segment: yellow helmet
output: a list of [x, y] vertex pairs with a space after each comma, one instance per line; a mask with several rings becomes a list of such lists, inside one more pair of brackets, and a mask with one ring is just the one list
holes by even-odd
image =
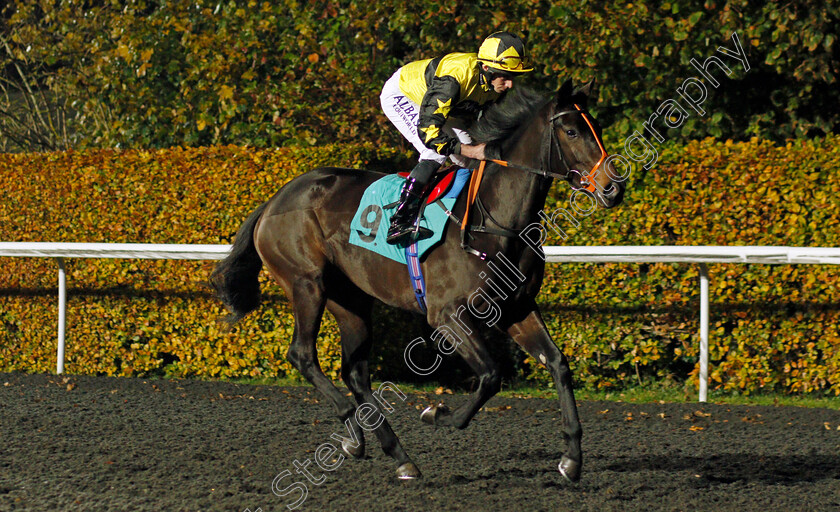
[[487, 37], [483, 42], [479, 49], [477, 57], [479, 61], [485, 64], [493, 70], [508, 73], [525, 73], [533, 70], [526, 57], [524, 44], [520, 38], [507, 32], [495, 32]]

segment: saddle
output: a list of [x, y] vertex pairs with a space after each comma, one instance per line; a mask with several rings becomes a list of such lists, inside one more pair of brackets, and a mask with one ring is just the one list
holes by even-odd
[[[455, 165], [450, 165], [439, 170], [432, 176], [432, 180], [430, 184], [431, 190], [428, 195], [426, 200], [426, 204], [431, 204], [446, 195], [452, 187], [457, 171], [460, 167]], [[404, 178], [409, 177], [409, 172], [399, 172], [398, 175]]]

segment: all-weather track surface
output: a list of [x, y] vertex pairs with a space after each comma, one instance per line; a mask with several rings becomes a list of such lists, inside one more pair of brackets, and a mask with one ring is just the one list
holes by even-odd
[[0, 511], [283, 511], [303, 495], [294, 489], [285, 497], [272, 493], [272, 481], [285, 470], [292, 473], [274, 487], [281, 492], [296, 481], [304, 483], [309, 493], [298, 510], [383, 511], [677, 510], [840, 511], [840, 410], [689, 404], [640, 404], [586, 401], [578, 404], [584, 430], [584, 470], [581, 483], [567, 484], [556, 470], [563, 446], [556, 400], [493, 398], [464, 431], [438, 429], [420, 422], [419, 409], [440, 399], [455, 407], [464, 399], [459, 395], [409, 394], [405, 400], [392, 399], [394, 411], [386, 416], [424, 475], [419, 481], [397, 481], [394, 462], [383, 454], [374, 436], [367, 436], [368, 459], [346, 460], [327, 474], [311, 461], [306, 467], [314, 478], [324, 478], [320, 486], [307, 481], [294, 467], [313, 460], [317, 447], [346, 432], [328, 404], [311, 387], [285, 388], [201, 381], [16, 374], [0, 374]]

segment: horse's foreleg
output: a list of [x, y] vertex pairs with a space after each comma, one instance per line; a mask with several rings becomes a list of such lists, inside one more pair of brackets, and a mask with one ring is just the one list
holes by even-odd
[[581, 442], [582, 432], [573, 391], [572, 375], [567, 358], [551, 339], [538, 310], [534, 309], [521, 321], [513, 324], [508, 330], [515, 342], [549, 370], [555, 382], [560, 403], [564, 435], [567, 443], [567, 453], [562, 456], [558, 468], [562, 475], [569, 480], [575, 482], [580, 479], [582, 463]]
[[[452, 426], [461, 429], [465, 428], [481, 407], [501, 389], [501, 376], [496, 364], [485, 347], [484, 341], [475, 325], [464, 314], [459, 322], [465, 329], [461, 329], [457, 335], [454, 330], [448, 329], [451, 333], [447, 339], [449, 346], [456, 345], [455, 350], [466, 361], [478, 378], [478, 388], [468, 401], [456, 409], [451, 411], [444, 407], [437, 406], [428, 409], [422, 414], [422, 418], [425, 422], [440, 425]], [[467, 328], [471, 332], [467, 334]]]
[[[342, 378], [353, 394], [358, 404], [356, 421], [364, 430], [373, 430], [379, 440], [384, 452], [396, 460], [398, 465], [397, 475], [401, 480], [421, 477], [419, 470], [407, 455], [398, 438], [385, 418], [382, 409], [380, 400], [372, 394], [368, 363], [368, 359], [372, 343], [370, 337], [371, 326], [370, 317], [372, 302], [369, 297], [356, 296], [344, 302], [348, 307], [331, 300], [326, 305], [335, 318], [340, 330], [342, 350], [342, 365], [341, 370]], [[359, 419], [360, 413], [366, 416]]]

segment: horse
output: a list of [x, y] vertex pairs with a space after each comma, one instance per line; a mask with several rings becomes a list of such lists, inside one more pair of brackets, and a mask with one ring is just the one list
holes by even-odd
[[[517, 233], [539, 221], [550, 188], [555, 178], [564, 179], [603, 208], [613, 208], [622, 202], [625, 187], [621, 177], [612, 174], [606, 164], [600, 126], [587, 110], [593, 82], [576, 89], [568, 79], [555, 93], [539, 93], [521, 86], [487, 109], [468, 131], [476, 143], [486, 143], [486, 154], [497, 157], [488, 162], [475, 199], [484, 220], [464, 237], [457, 229], [447, 228], [442, 243], [425, 256], [426, 310], [424, 314], [407, 277], [406, 266], [348, 242], [351, 221], [366, 187], [386, 174], [365, 170], [330, 167], [314, 169], [296, 177], [250, 214], [238, 230], [229, 255], [214, 268], [210, 279], [233, 324], [260, 305], [259, 273], [264, 266], [284, 291], [294, 311], [294, 331], [287, 357], [294, 367], [331, 402], [355, 443], [342, 442], [342, 450], [351, 457], [364, 457], [364, 429], [374, 431], [385, 453], [396, 461], [398, 479], [410, 479], [422, 476], [382, 414], [374, 429], [361, 424], [356, 409], [377, 402], [371, 387], [368, 359], [372, 346], [371, 315], [375, 298], [388, 305], [425, 315], [426, 322], [445, 333], [450, 351], [458, 352], [477, 376], [477, 388], [461, 406], [451, 410], [441, 404], [427, 409], [421, 416], [426, 423], [463, 429], [485, 403], [501, 389], [500, 371], [490, 356], [483, 333], [493, 328], [512, 340], [549, 370], [557, 388], [566, 448], [557, 467], [564, 478], [573, 482], [580, 480], [582, 464], [581, 431], [568, 360], [549, 335], [535, 300], [544, 276], [544, 256]], [[316, 339], [325, 308], [333, 314], [339, 328], [342, 352], [341, 377], [355, 399], [355, 405], [323, 374], [317, 358]], [[477, 255], [496, 255], [496, 271], [505, 263], [512, 286], [497, 272], [497, 283], [487, 277], [495, 263]], [[500, 311], [492, 325], [475, 316], [496, 304]], [[450, 213], [462, 218], [467, 210], [465, 194], [460, 195]]]

